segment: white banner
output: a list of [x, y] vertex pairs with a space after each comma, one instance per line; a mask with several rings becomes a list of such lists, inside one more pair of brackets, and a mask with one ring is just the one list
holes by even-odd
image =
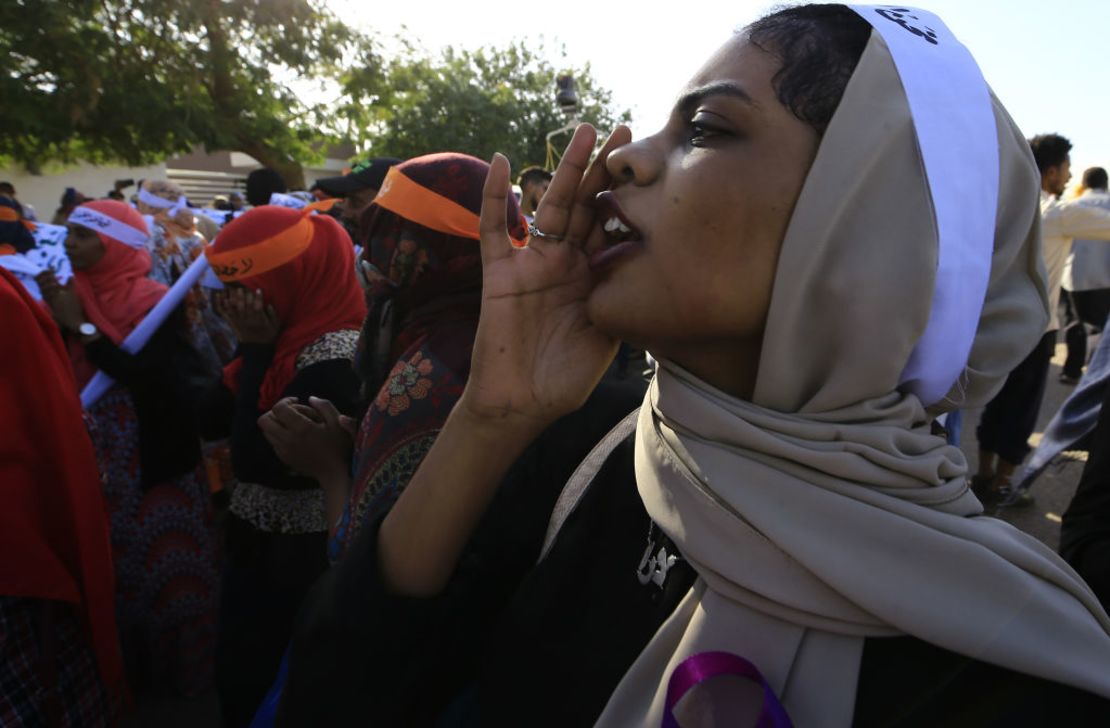
[[24, 286], [32, 297], [42, 301], [41, 291], [34, 278], [45, 270], [52, 270], [60, 283], [65, 284], [72, 278], [72, 268], [64, 247], [64, 240], [69, 231], [65, 226], [37, 224], [33, 234], [37, 246], [25, 253], [0, 256], [0, 265], [10, 271]]

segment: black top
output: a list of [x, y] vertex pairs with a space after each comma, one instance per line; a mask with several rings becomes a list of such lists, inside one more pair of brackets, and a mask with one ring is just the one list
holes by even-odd
[[[238, 391], [234, 394], [222, 384], [209, 394], [201, 429], [207, 439], [218, 439], [229, 436], [233, 471], [238, 480], [281, 489], [309, 489], [319, 487], [315, 480], [296, 474], [280, 460], [256, 423], [262, 412], [258, 406], [260, 389], [274, 354], [274, 345], [242, 343], [239, 350], [243, 362], [239, 372]], [[330, 400], [341, 413], [349, 415], [354, 413], [359, 381], [348, 359], [329, 359], [306, 366], [300, 370], [282, 393], [282, 398], [293, 397], [305, 405], [309, 396]]]
[[1062, 518], [1060, 553], [1090, 585], [1106, 609], [1110, 610], [1110, 385], [1107, 384], [1099, 415], [1098, 423], [1090, 438], [1089, 456], [1074, 497]]
[[126, 387], [131, 395], [138, 421], [140, 464], [143, 488], [148, 488], [168, 479], [188, 472], [195, 468], [200, 458], [200, 447], [193, 406], [210, 382], [199, 357], [183, 333], [185, 329], [182, 309], [177, 309], [136, 354], [127, 353], [104, 335], [85, 345], [88, 358], [99, 369]]
[[[207, 437], [213, 439], [229, 436], [233, 473], [239, 481], [281, 490], [308, 490], [320, 488], [314, 479], [297, 474], [280, 460], [258, 426], [260, 389], [274, 354], [274, 345], [241, 343], [239, 353], [243, 359], [235, 395], [223, 383], [210, 392], [202, 432]], [[226, 550], [228, 559], [238, 565], [262, 573], [274, 584], [302, 589], [313, 583], [326, 566], [326, 531], [288, 534], [263, 531], [234, 513], [229, 513], [226, 530]], [[294, 398], [306, 405], [309, 396], [330, 400], [342, 414], [353, 414], [360, 382], [347, 358], [323, 360], [301, 368], [280, 396]]]
[[[306, 599], [294, 637], [288, 678], [279, 711], [278, 725], [537, 725], [584, 726], [594, 723], [622, 676], [693, 584], [697, 574], [680, 558], [657, 584], [642, 567], [645, 551], [677, 553], [648, 517], [635, 487], [631, 437], [616, 448], [565, 524], [551, 553], [535, 566], [553, 504], [571, 472], [603, 434], [638, 404], [638, 398], [616, 395], [604, 382], [583, 409], [555, 424], [517, 461], [467, 548], [454, 577], [442, 595], [432, 599], [399, 598], [383, 591], [377, 567], [377, 523], [367, 525], [343, 560], [321, 579]], [[1081, 692], [975, 661], [911, 638], [866, 639], [856, 703], [856, 725], [999, 725], [1100, 724], [1092, 711], [1107, 711], [1105, 702]]]

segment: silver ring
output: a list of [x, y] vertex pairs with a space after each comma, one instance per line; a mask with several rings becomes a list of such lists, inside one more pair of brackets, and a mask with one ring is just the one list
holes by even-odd
[[532, 237], [558, 242], [563, 240], [565, 236], [545, 233], [539, 230], [534, 223], [529, 223], [528, 228], [529, 236]]

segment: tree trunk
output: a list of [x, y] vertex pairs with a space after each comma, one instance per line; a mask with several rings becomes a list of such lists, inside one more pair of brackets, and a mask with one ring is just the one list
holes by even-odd
[[256, 159], [263, 165], [277, 171], [285, 181], [290, 190], [305, 189], [305, 179], [302, 165], [259, 142], [240, 138], [237, 151], [248, 154]]
[[283, 178], [290, 189], [303, 189], [305, 185], [304, 174], [301, 165], [263, 142], [249, 137], [247, 132], [243, 130], [240, 120], [241, 109], [236, 108], [236, 90], [231, 70], [233, 56], [222, 24], [221, 5], [220, 0], [210, 0], [205, 6], [204, 24], [209, 43], [210, 65], [212, 72], [211, 96], [222, 124], [238, 142], [233, 150], [249, 154], [265, 166], [276, 170]]

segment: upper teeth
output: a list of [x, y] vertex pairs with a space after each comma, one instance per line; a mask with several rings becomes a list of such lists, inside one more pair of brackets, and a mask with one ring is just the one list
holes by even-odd
[[618, 217], [615, 216], [608, 219], [604, 225], [604, 230], [610, 233], [618, 231], [622, 233], [627, 233], [631, 231], [631, 228], [624, 224]]

